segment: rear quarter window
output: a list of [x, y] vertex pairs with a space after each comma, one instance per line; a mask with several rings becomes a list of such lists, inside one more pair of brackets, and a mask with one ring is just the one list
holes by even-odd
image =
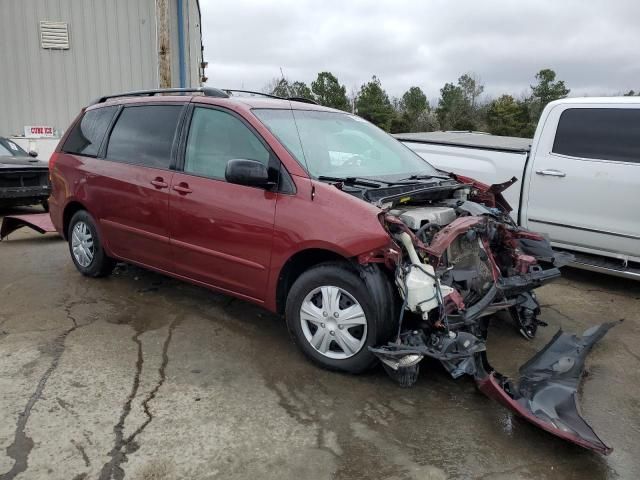
[[183, 107], [182, 105], [146, 105], [125, 107], [117, 119], [109, 138], [106, 156], [108, 160], [166, 169], [170, 168], [172, 149], [177, 127]]
[[117, 110], [117, 106], [110, 106], [87, 111], [79, 122], [74, 126], [63, 147], [63, 151], [69, 153], [88, 156], [96, 156], [98, 152], [107, 130]]
[[640, 109], [626, 108], [576, 108], [565, 110], [560, 117], [552, 151], [554, 153], [583, 158], [640, 163]]

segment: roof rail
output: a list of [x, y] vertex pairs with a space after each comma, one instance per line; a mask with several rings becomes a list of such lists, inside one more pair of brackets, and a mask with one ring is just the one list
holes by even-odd
[[297, 102], [313, 104], [318, 105], [318, 104], [319, 103], [314, 100], [303, 97], [288, 97], [287, 100], [292, 101], [297, 101]]
[[100, 97], [91, 102], [90, 105], [102, 103], [111, 98], [129, 97], [140, 96], [153, 96], [158, 94], [175, 93], [179, 94], [192, 93], [202, 93], [204, 96], [226, 98], [230, 96], [220, 89], [209, 87], [201, 87], [197, 88], [170, 88], [134, 91]]
[[222, 89], [223, 92], [230, 93], [245, 93], [267, 97], [277, 99], [284, 99], [284, 98], [274, 95], [266, 93], [248, 90], [236, 89]]
[[314, 100], [302, 97], [282, 97], [266, 93], [248, 90], [236, 89], [222, 89], [224, 92], [231, 93], [237, 92], [242, 93], [246, 93], [254, 95], [258, 95], [270, 98], [278, 99], [282, 100], [295, 101], [304, 103], [315, 104], [319, 104]]

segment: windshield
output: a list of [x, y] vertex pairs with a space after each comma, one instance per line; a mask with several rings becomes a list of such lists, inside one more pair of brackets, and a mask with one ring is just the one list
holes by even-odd
[[27, 153], [20, 147], [16, 143], [4, 138], [0, 138], [0, 156], [27, 156]]
[[326, 176], [337, 177], [406, 177], [412, 175], [438, 175], [438, 171], [421, 158], [395, 139], [373, 125], [357, 116], [345, 113], [322, 111], [297, 110], [253, 109], [254, 113], [308, 171], [314, 177]]

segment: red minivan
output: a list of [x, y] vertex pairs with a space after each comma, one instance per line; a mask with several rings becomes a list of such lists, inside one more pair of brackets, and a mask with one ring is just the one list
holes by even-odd
[[[570, 257], [554, 252], [544, 237], [521, 228], [512, 220], [501, 192], [516, 180], [489, 186], [474, 180], [438, 170], [389, 135], [356, 115], [316, 105], [308, 100], [249, 95], [205, 88], [143, 91], [100, 98], [80, 113], [61, 141], [50, 161], [52, 188], [49, 213], [56, 228], [68, 241], [72, 260], [82, 274], [95, 277], [109, 275], [117, 261], [129, 262], [256, 303], [283, 315], [294, 340], [307, 357], [326, 368], [361, 373], [379, 359], [392, 378], [406, 386], [415, 383], [423, 357], [438, 359], [453, 377], [472, 374], [481, 390], [542, 428], [581, 445], [604, 453], [611, 451], [589, 430], [572, 403], [587, 352], [612, 324], [591, 329], [577, 344], [575, 336], [559, 335], [520, 371], [523, 377], [518, 385], [493, 371], [485, 355], [489, 315], [503, 310], [526, 339], [536, 335], [540, 307], [533, 289], [560, 275], [559, 268]], [[569, 361], [573, 368], [560, 370], [539, 367]]]
[[[60, 143], [51, 160], [52, 196], [50, 202], [51, 219], [59, 232], [68, 240], [72, 259], [79, 271], [88, 276], [107, 276], [117, 261], [129, 262], [263, 305], [268, 310], [284, 314], [294, 339], [306, 355], [325, 367], [353, 372], [365, 371], [377, 358], [371, 348], [387, 343], [398, 330], [401, 312], [418, 313], [418, 321], [440, 325], [446, 309], [497, 304], [495, 266], [481, 251], [490, 245], [472, 238], [473, 227], [486, 216], [468, 208], [480, 187], [435, 169], [395, 139], [357, 116], [317, 105], [309, 100], [230, 95], [229, 90], [201, 89], [197, 91], [168, 90], [137, 92], [101, 98], [82, 111]], [[520, 330], [531, 337], [535, 332], [538, 307], [530, 294], [524, 308], [514, 308]], [[450, 257], [444, 262], [427, 261], [420, 247], [439, 239]], [[405, 230], [415, 245], [426, 273], [401, 272], [412, 265], [412, 255], [400, 234]], [[505, 267], [528, 273], [528, 266], [538, 262], [522, 257]], [[482, 209], [499, 208], [500, 194], [493, 203], [484, 201]], [[445, 236], [444, 232], [461, 219], [464, 226]], [[557, 276], [555, 267], [536, 282]]]

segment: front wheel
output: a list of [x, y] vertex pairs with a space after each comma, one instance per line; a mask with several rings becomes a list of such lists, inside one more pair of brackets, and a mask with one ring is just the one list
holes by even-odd
[[386, 340], [385, 333], [389, 330], [384, 327], [383, 322], [391, 320], [383, 317], [385, 309], [378, 308], [378, 299], [374, 299], [364, 280], [347, 264], [329, 263], [319, 265], [302, 274], [293, 285], [288, 295], [285, 314], [288, 328], [295, 342], [307, 357], [324, 368], [355, 373], [364, 372], [376, 362], [376, 357], [369, 351], [368, 347], [377, 345]]
[[84, 210], [80, 210], [74, 214], [69, 224], [68, 235], [69, 247], [72, 259], [77, 269], [84, 275], [92, 277], [100, 277], [108, 275], [112, 272], [115, 266], [116, 262], [108, 256], [103, 249], [101, 240], [94, 220], [90, 214]]

